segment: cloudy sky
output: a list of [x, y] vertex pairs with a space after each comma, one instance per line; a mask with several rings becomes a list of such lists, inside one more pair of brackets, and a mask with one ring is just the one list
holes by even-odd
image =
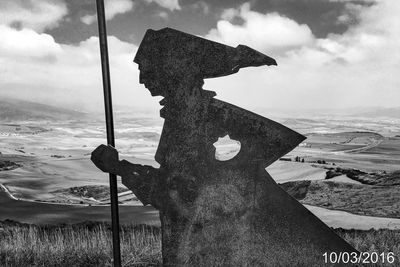
[[[400, 0], [230, 0], [106, 0], [113, 97], [115, 104], [133, 107], [159, 108], [157, 102], [138, 81], [137, 65], [132, 62], [139, 44], [147, 28], [158, 29], [168, 26], [233, 46], [245, 44], [276, 59], [279, 67], [264, 67], [243, 69], [237, 74], [221, 78], [206, 80], [204, 88], [216, 91], [218, 98], [249, 109], [266, 108], [301, 109], [340, 108], [378, 106], [390, 107], [399, 105], [400, 95], [400, 77], [399, 73], [400, 57]], [[56, 104], [75, 108], [100, 110], [103, 106], [95, 5], [95, 0], [0, 0], [0, 97], [12, 97]]]

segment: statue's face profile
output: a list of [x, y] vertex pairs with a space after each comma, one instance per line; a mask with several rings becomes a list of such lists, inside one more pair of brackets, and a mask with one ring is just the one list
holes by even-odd
[[144, 85], [150, 92], [152, 96], [161, 96], [165, 97], [172, 96], [174, 91], [175, 93], [182, 84], [194, 84], [193, 76], [188, 68], [183, 68], [183, 70], [177, 70], [170, 66], [166, 66], [161, 62], [149, 60], [142, 60], [140, 63], [136, 62], [138, 64], [138, 68], [140, 72], [139, 77], [139, 83]]
[[140, 70], [139, 79], [139, 83], [144, 85], [150, 92], [152, 96], [165, 96], [164, 94], [164, 90], [161, 89], [164, 87], [160, 86], [163, 84], [162, 77], [164, 76], [159, 74], [161, 73], [157, 71], [152, 68], [147, 67], [145, 64], [139, 64], [139, 72]]

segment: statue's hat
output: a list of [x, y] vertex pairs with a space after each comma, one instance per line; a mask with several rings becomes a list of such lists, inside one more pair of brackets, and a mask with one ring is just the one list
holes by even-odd
[[235, 48], [176, 30], [169, 28], [164, 28], [156, 31], [148, 29], [141, 43], [134, 60], [138, 64], [153, 68], [157, 71], [163, 71], [171, 73], [173, 75], [187, 75], [188, 73], [197, 75], [203, 78], [210, 78], [229, 75], [238, 72], [240, 68], [253, 66], [272, 65], [278, 65], [274, 59], [244, 45], [239, 45]]

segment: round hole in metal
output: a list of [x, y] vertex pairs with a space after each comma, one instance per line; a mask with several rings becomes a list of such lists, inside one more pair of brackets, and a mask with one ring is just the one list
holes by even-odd
[[231, 159], [235, 157], [240, 151], [241, 147], [241, 143], [239, 141], [231, 139], [228, 134], [222, 138], [218, 138], [218, 141], [213, 144], [216, 149], [215, 154], [216, 161], [217, 160], [222, 161], [226, 161]]

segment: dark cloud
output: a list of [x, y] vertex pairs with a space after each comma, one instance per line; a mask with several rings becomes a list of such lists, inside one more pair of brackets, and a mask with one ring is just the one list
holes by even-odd
[[[205, 34], [214, 26], [218, 18], [211, 8], [211, 5], [202, 1], [186, 1], [181, 10], [176, 10], [172, 11], [164, 8], [154, 3], [148, 4], [144, 1], [135, 1], [135, 5], [134, 9], [123, 14], [119, 14], [111, 20], [107, 22], [107, 28], [109, 35], [113, 35], [124, 41], [138, 44], [142, 38], [146, 30], [150, 28], [155, 29], [159, 29], [165, 27], [172, 27], [200, 35]], [[96, 13], [95, 1], [91, 0], [79, 0], [81, 1], [67, 0], [67, 4], [69, 11], [69, 17], [58, 27], [46, 32], [53, 36], [57, 42], [70, 44], [71, 43], [78, 43], [90, 37], [97, 35], [97, 27], [96, 23], [88, 25], [82, 23], [81, 18], [86, 15], [92, 15]]]
[[342, 34], [348, 29], [349, 25], [337, 23], [338, 18], [344, 13], [346, 12], [346, 5], [350, 2], [360, 5], [371, 5], [371, 2], [361, 1], [340, 1], [318, 0], [270, 0], [266, 1], [254, 1], [253, 9], [263, 13], [270, 12], [277, 12], [290, 18], [301, 24], [307, 24], [310, 28], [315, 36], [319, 38], [325, 38], [329, 33]]
[[16, 29], [17, 30], [21, 30], [23, 27], [23, 23], [20, 21], [14, 21], [8, 25], [12, 28]]
[[[157, 29], [165, 27], [172, 27], [199, 35], [206, 35], [217, 23], [223, 11], [229, 8], [236, 8], [247, 2], [251, 2], [251, 9], [264, 14], [275, 12], [294, 20], [300, 24], [307, 24], [317, 38], [325, 38], [329, 33], [341, 34], [345, 32], [350, 25], [357, 22], [354, 16], [347, 23], [339, 22], [339, 17], [348, 14], [347, 6], [350, 2], [355, 5], [366, 6], [372, 5], [374, 1], [363, 1], [359, 0], [351, 1], [313, 0], [260, 0], [256, 1], [234, 0], [205, 0], [201, 1], [191, 0], [180, 0], [181, 9], [172, 11], [161, 7], [155, 3], [149, 4], [144, 1], [135, 1], [135, 8], [127, 13], [120, 14], [108, 22], [108, 31], [110, 35], [114, 35], [124, 41], [138, 44], [148, 28]], [[48, 31], [59, 43], [77, 43], [97, 34], [97, 24], [85, 25], [81, 20], [82, 16], [95, 14], [95, 0], [66, 0], [69, 11], [69, 18], [54, 29]], [[239, 24], [244, 21], [232, 21]]]
[[58, 43], [66, 43], [64, 44], [78, 43], [82, 41], [87, 39], [92, 36], [97, 35], [97, 24], [86, 25], [81, 21], [81, 17], [91, 14], [95, 14], [96, 10], [95, 1], [91, 0], [81, 0], [77, 1], [71, 0], [66, 0], [68, 11], [68, 15], [67, 19], [56, 28], [46, 31], [46, 32], [53, 36]]

